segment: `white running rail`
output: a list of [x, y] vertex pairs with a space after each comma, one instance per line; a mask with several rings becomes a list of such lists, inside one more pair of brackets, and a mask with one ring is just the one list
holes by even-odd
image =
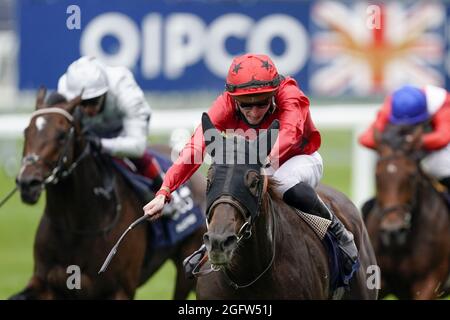
[[[373, 105], [354, 105], [350, 106], [344, 105], [332, 105], [324, 107], [311, 107], [312, 118], [319, 129], [346, 129], [352, 131], [351, 184], [352, 193], [351, 198], [358, 207], [373, 193], [374, 176], [373, 171], [375, 156], [373, 152], [362, 147], [357, 144], [357, 137], [371, 122], [375, 117], [377, 106]], [[191, 130], [197, 126], [200, 122], [201, 114], [204, 111], [200, 109], [187, 109], [183, 110], [155, 110], [152, 116], [150, 129], [153, 133], [157, 132], [168, 133], [175, 129], [185, 128]], [[17, 138], [21, 136], [29, 121], [29, 115], [23, 114], [5, 114], [0, 116], [0, 138]]]

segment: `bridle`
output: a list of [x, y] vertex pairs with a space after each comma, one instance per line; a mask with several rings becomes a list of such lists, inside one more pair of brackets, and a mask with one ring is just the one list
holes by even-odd
[[[57, 184], [60, 180], [65, 178], [71, 174], [79, 164], [89, 153], [89, 148], [87, 144], [83, 151], [77, 159], [68, 167], [66, 167], [68, 160], [68, 156], [69, 148], [72, 143], [75, 135], [74, 122], [73, 116], [68, 112], [60, 108], [53, 107], [51, 108], [46, 108], [35, 111], [31, 115], [31, 119], [37, 116], [48, 114], [60, 114], [68, 121], [71, 126], [62, 151], [55, 165], [48, 176], [43, 180], [42, 187], [49, 184]], [[33, 165], [41, 161], [52, 168], [52, 164], [45, 161], [38, 155], [32, 154], [25, 156], [22, 160], [22, 166]]]
[[[70, 150], [70, 146], [74, 144], [75, 134], [75, 120], [72, 114], [63, 109], [55, 107], [50, 107], [37, 110], [32, 113], [30, 120], [37, 116], [49, 114], [58, 114], [63, 116], [69, 123], [71, 125], [60, 155], [54, 167], [41, 184], [42, 190], [47, 185], [55, 185], [66, 178], [71, 175], [78, 166], [91, 152], [90, 144], [86, 143], [80, 155], [68, 166], [68, 154]], [[73, 229], [65, 230], [77, 234], [104, 234], [111, 230], [117, 223], [119, 221], [121, 209], [121, 205], [119, 196], [117, 192], [117, 188], [113, 184], [115, 207], [115, 214], [111, 223], [100, 229], [94, 230], [79, 230]], [[42, 159], [39, 155], [31, 154], [32, 155], [25, 156], [22, 161], [22, 166], [33, 165], [41, 161], [50, 167], [54, 164], [49, 163]], [[60, 227], [55, 225], [54, 221], [49, 221], [58, 228], [61, 229]]]
[[[253, 225], [256, 218], [252, 219], [251, 215], [246, 213], [246, 209], [236, 200], [231, 197], [227, 196], [222, 196], [215, 201], [214, 201], [207, 213], [207, 220], [206, 218], [207, 229], [209, 229], [209, 225], [208, 222], [216, 206], [220, 204], [225, 204], [223, 203], [229, 204], [235, 208], [243, 217], [245, 222], [243, 224], [240, 228], [237, 234], [237, 243], [244, 239], [248, 239], [253, 235], [251, 230]], [[257, 215], [259, 215], [259, 211], [258, 213]]]
[[210, 269], [202, 271], [197, 271], [201, 266], [201, 264], [197, 265], [191, 273], [195, 276], [202, 276], [211, 273], [211, 272], [222, 271], [229, 285], [235, 289], [241, 289], [246, 288], [252, 285], [262, 277], [272, 266], [275, 258], [276, 250], [276, 215], [274, 211], [272, 198], [267, 192], [268, 183], [268, 179], [267, 175], [263, 175], [263, 182], [259, 192], [261, 196], [259, 199], [258, 211], [254, 218], [249, 214], [248, 214], [246, 209], [240, 204], [240, 202], [229, 196], [224, 195], [215, 200], [210, 207], [207, 213], [207, 217], [206, 221], [207, 225], [207, 229], [209, 229], [208, 221], [214, 211], [214, 209], [217, 205], [226, 203], [232, 206], [241, 214], [245, 221], [239, 230], [236, 236], [237, 238], [237, 245], [242, 241], [250, 239], [252, 235], [252, 228], [257, 218], [260, 214], [261, 209], [262, 195], [267, 193], [268, 210], [271, 216], [271, 225], [272, 229], [271, 233], [272, 237], [271, 242], [273, 247], [271, 260], [263, 271], [251, 281], [245, 284], [239, 284], [232, 280], [227, 272], [226, 268], [221, 266], [218, 267], [211, 264]]

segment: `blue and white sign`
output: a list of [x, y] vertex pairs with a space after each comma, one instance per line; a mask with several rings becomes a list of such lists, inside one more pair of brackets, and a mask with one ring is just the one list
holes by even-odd
[[167, 1], [159, 0], [107, 1], [93, 0], [71, 1], [47, 1], [23, 0], [18, 3], [21, 46], [19, 63], [20, 69], [20, 89], [30, 89], [38, 87], [41, 83], [54, 88], [58, 78], [72, 61], [82, 55], [93, 55], [112, 65], [125, 65], [131, 69], [140, 85], [147, 90], [187, 90], [204, 89], [223, 90], [224, 80], [233, 56], [246, 52], [261, 52], [270, 54], [282, 73], [293, 75], [301, 82], [306, 82], [305, 65], [308, 59], [309, 43], [307, 29], [310, 2], [301, 1], [248, 1], [248, 6], [242, 1]]
[[271, 56], [282, 74], [295, 77], [303, 90], [309, 94], [329, 96], [382, 94], [405, 83], [430, 84], [449, 87], [450, 57], [447, 53], [449, 40], [446, 34], [450, 5], [439, 1], [369, 1], [237, 0], [111, 0], [107, 1], [95, 0], [22, 0], [17, 2], [20, 39], [19, 78], [19, 89], [34, 89], [43, 84], [54, 89], [58, 78], [72, 61], [83, 55], [94, 55], [109, 64], [129, 67], [144, 90], [164, 91], [181, 90], [223, 90], [225, 77], [233, 56], [247, 52], [264, 53]]

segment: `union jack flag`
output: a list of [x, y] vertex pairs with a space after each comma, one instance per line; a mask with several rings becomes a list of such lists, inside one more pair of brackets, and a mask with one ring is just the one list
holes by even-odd
[[380, 94], [393, 90], [406, 83], [420, 85], [431, 84], [445, 87], [444, 59], [445, 45], [445, 33], [444, 28], [446, 8], [443, 4], [433, 1], [406, 2], [392, 1], [380, 3], [364, 2], [353, 2], [321, 1], [312, 6], [312, 53], [309, 85], [311, 92], [322, 95], [338, 95], [352, 93], [358, 95]]

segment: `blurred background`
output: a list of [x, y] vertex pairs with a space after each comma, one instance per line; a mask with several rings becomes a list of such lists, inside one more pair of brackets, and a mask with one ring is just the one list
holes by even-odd
[[[233, 56], [247, 52], [265, 53], [271, 56], [282, 74], [293, 76], [310, 99], [313, 118], [323, 134], [322, 156], [325, 164], [324, 182], [347, 194], [359, 206], [373, 193], [373, 154], [357, 145], [356, 138], [373, 118], [386, 93], [405, 83], [449, 86], [448, 26], [449, 4], [444, 1], [385, 1], [217, 0], [77, 0], [0, 0], [0, 199], [14, 187], [14, 180], [19, 168], [23, 138], [22, 134], [34, 105], [36, 90], [41, 84], [55, 90], [58, 77], [63, 74], [70, 63], [82, 55], [95, 55], [109, 65], [123, 65], [130, 68], [153, 109], [149, 141], [182, 144], [200, 120], [200, 116], [223, 90], [226, 73]], [[33, 269], [32, 251], [34, 236], [44, 205], [42, 200], [35, 206], [24, 206], [17, 195], [0, 209], [0, 300], [25, 287]], [[168, 299], [172, 296], [174, 267], [168, 262], [137, 294], [137, 299]]]

